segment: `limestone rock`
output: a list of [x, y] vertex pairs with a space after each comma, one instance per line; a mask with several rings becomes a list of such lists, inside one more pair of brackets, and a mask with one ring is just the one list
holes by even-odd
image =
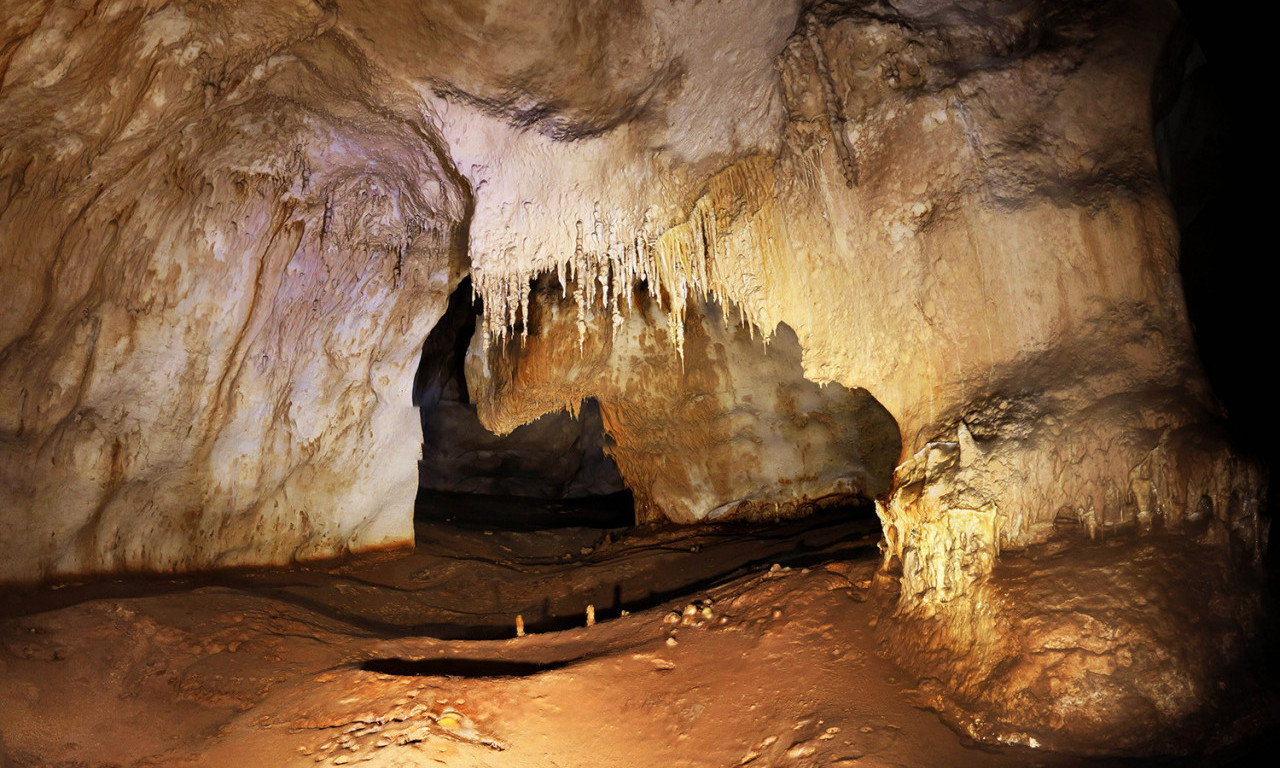
[[1260, 691], [1248, 648], [1258, 639], [1259, 592], [1249, 576], [1238, 570], [1220, 547], [1193, 543], [1181, 536], [1166, 535], [1140, 539], [1131, 536], [1099, 544], [1040, 549], [1028, 557], [1005, 558], [996, 572], [956, 599], [885, 622], [879, 631], [888, 655], [920, 672], [922, 702], [939, 710], [955, 727], [979, 740], [1027, 745], [1087, 754], [1181, 753], [1219, 747], [1258, 727], [1267, 715], [1254, 710]]
[[420, 97], [380, 76], [333, 26], [333, 14], [312, 3], [188, 4], [29, 2], [4, 11], [0, 100], [0, 236], [6, 299], [0, 307], [0, 581], [118, 570], [165, 570], [286, 561], [408, 542], [419, 440], [410, 391], [416, 350], [461, 272], [451, 245], [465, 202]]
[[[645, 119], [569, 141], [523, 130], [518, 122], [443, 94], [446, 132], [478, 195], [471, 240], [477, 288], [486, 301], [484, 339], [501, 341], [530, 316], [531, 280], [544, 273], [582, 286], [588, 307], [599, 298], [615, 329], [624, 326], [635, 287], [642, 286], [675, 318], [667, 326], [670, 343], [681, 350], [687, 297], [709, 295], [734, 306], [766, 335], [783, 322], [797, 333], [806, 378], [866, 390], [897, 420], [907, 456], [953, 438], [959, 423], [973, 424], [985, 458], [970, 487], [1002, 522], [993, 537], [1016, 547], [1046, 539], [1064, 508], [1107, 529], [1158, 514], [1180, 520], [1206, 496], [1217, 509], [1257, 510], [1261, 499], [1261, 473], [1216, 436], [1219, 417], [1194, 357], [1176, 266], [1177, 231], [1161, 187], [1151, 133], [1150, 93], [1174, 17], [1161, 3], [1067, 3], [1049, 11], [1034, 3], [850, 3], [818, 5], [797, 16], [787, 38], [766, 24], [758, 37], [777, 47], [775, 88], [739, 88], [758, 47], [733, 60], [711, 59], [726, 88], [705, 93], [704, 114], [733, 114], [741, 140], [701, 156], [668, 140], [684, 93], [646, 92]], [[539, 415], [527, 399], [506, 415], [507, 398], [486, 410], [489, 425], [502, 429]], [[711, 49], [728, 45], [755, 16], [729, 13], [704, 42]], [[638, 23], [634, 35], [657, 34], [669, 48], [683, 44], [680, 30]], [[1264, 526], [1245, 522], [1244, 549], [1256, 556]], [[549, 410], [595, 392], [581, 389], [545, 398]], [[652, 165], [673, 169], [656, 187]], [[584, 317], [578, 335], [600, 326]], [[779, 3], [779, 18], [795, 10]]]
[[[575, 408], [583, 396], [597, 397], [608, 436], [607, 449], [636, 498], [637, 519], [685, 522], [734, 518], [767, 519], [800, 515], [824, 505], [872, 498], [885, 492], [900, 448], [897, 427], [890, 415], [867, 393], [834, 384], [822, 387], [803, 378], [796, 338], [783, 326], [771, 341], [759, 337], [713, 303], [690, 302], [684, 320], [676, 321], [646, 295], [636, 295], [633, 310], [611, 327], [612, 318], [586, 306], [580, 285], [570, 296], [548, 280], [536, 291], [527, 326], [502, 346], [485, 352], [478, 336], [468, 358], [468, 381], [480, 384], [475, 394], [482, 419], [500, 430], [510, 429], [541, 412]], [[682, 322], [683, 355], [669, 343], [669, 324]], [[587, 333], [579, 337], [576, 326], [590, 319]]]
[[[1069, 538], [1099, 540], [1121, 534], [1177, 531], [1221, 550], [1239, 562], [1259, 565], [1267, 549], [1269, 524], [1260, 513], [1266, 479], [1256, 462], [1234, 454], [1221, 430], [1204, 415], [1201, 422], [1181, 414], [1173, 403], [1160, 410], [1160, 393], [1148, 392], [1144, 396], [1132, 394], [1094, 405], [1087, 413], [1040, 411], [1046, 402], [1000, 403], [1000, 416], [994, 408], [974, 409], [981, 441], [964, 421], [957, 426], [954, 441], [932, 442], [897, 468], [893, 492], [876, 507], [885, 530], [885, 566], [902, 575], [901, 609], [910, 610], [959, 597], [992, 569], [1002, 548], [1019, 548], [1061, 534]], [[1055, 392], [1065, 402], [1093, 402], [1081, 397], [1068, 399]], [[1062, 486], [1072, 487], [1075, 497], [1063, 496]], [[1045, 517], [1058, 504], [1055, 518]]]

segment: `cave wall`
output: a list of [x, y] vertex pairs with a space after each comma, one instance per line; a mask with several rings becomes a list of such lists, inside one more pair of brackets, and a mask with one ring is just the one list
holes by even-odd
[[[590, 312], [579, 296], [548, 277], [533, 290], [530, 313], [518, 335], [505, 341], [500, 351], [484, 350], [482, 336], [474, 338], [467, 365], [481, 419], [510, 429], [562, 401], [594, 397], [598, 402], [608, 440], [606, 448], [634, 497], [638, 521], [768, 520], [805, 515], [819, 508], [869, 500], [886, 494], [902, 446], [897, 423], [868, 392], [835, 384], [821, 385], [805, 379], [796, 335], [782, 325], [771, 338], [760, 337], [736, 309], [705, 300], [689, 300], [683, 318], [677, 320], [644, 291], [632, 295], [632, 310], [616, 319], [604, 311]], [[669, 325], [679, 321], [684, 344], [678, 349], [670, 343]]]
[[496, 435], [483, 426], [474, 406], [453, 396], [457, 389], [450, 385], [435, 409], [424, 417], [423, 455], [419, 465], [419, 485], [425, 490], [493, 496], [509, 496], [542, 499], [579, 499], [623, 493], [627, 490], [614, 461], [606, 452], [606, 436], [599, 406], [593, 398], [585, 401], [576, 412], [561, 411], [547, 413], [505, 435]]
[[[901, 427], [904, 451], [898, 494], [881, 507], [894, 559], [978, 540], [981, 546], [938, 567], [950, 574], [966, 559], [991, 562], [998, 549], [1046, 540], [1060, 519], [1073, 520], [1080, 536], [1141, 524], [1178, 528], [1206, 505], [1215, 511], [1215, 537], [1256, 560], [1266, 536], [1257, 519], [1262, 479], [1258, 466], [1235, 455], [1216, 426], [1220, 417], [1194, 354], [1177, 268], [1178, 231], [1160, 181], [1152, 137], [1152, 91], [1177, 12], [1167, 4], [1139, 2], [1009, 4], [926, 2], [777, 4], [770, 25], [759, 21], [760, 8], [718, 8], [720, 23], [698, 28], [703, 48], [739, 55], [683, 56], [688, 28], [666, 26], [659, 8], [628, 31], [655, 60], [678, 57], [685, 77], [666, 89], [635, 92], [633, 120], [607, 132], [565, 138], [550, 127], [551, 102], [538, 123], [522, 124], [509, 110], [443, 95], [442, 121], [458, 164], [478, 191], [471, 237], [474, 276], [488, 309], [485, 338], [499, 346], [530, 313], [530, 278], [554, 272], [586, 309], [625, 323], [635, 285], [644, 284], [680, 319], [690, 294], [733, 302], [765, 334], [783, 322], [797, 333], [807, 378], [865, 389], [887, 408]], [[932, 445], [958, 446], [962, 430], [975, 458], [964, 478], [939, 472], [934, 512], [923, 512], [906, 486], [918, 484]], [[566, 389], [562, 398], [498, 388], [487, 412], [495, 429], [571, 403], [583, 392]], [[682, 133], [693, 99], [706, 131], [697, 142]], [[671, 344], [681, 348], [685, 326], [667, 323]], [[761, 24], [751, 43], [742, 43], [739, 24]], [[759, 45], [779, 51], [764, 70]]]
[[0, 305], [0, 582], [119, 570], [180, 570], [319, 557], [409, 542], [419, 440], [410, 391], [418, 347], [466, 266], [452, 246], [467, 196], [444, 157], [421, 98], [382, 76], [333, 27], [334, 13], [310, 2], [197, 4], [50, 2], [5, 3], [0, 30], [0, 242], [5, 299]]
[[[624, 478], [656, 488], [680, 471], [660, 461], [673, 436], [607, 400], [635, 359], [586, 352], [625, 338], [682, 397], [682, 361], [697, 359], [709, 305], [741, 312], [748, 339], [791, 329], [807, 380], [868, 393], [900, 426], [902, 469], [881, 506], [891, 562], [918, 556], [921, 596], [990, 561], [1001, 547], [1029, 545], [1072, 520], [1081, 534], [1155, 521], [1176, 529], [1207, 507], [1217, 523], [1205, 536], [1256, 556], [1266, 535], [1257, 518], [1261, 476], [1214, 432], [1215, 410], [1193, 352], [1176, 266], [1177, 232], [1158, 175], [1151, 134], [1153, 80], [1177, 13], [1161, 1], [987, 2], [575, 2], [525, 7], [499, 1], [190, 4], [32, 0], [6, 4], [0, 49], [0, 236], [11, 299], [0, 316], [3, 579], [96, 571], [276, 562], [408, 541], [417, 426], [409, 391], [416, 350], [468, 268], [486, 309], [469, 374], [485, 425], [500, 433], [599, 394]], [[770, 485], [786, 471], [746, 472], [712, 494], [687, 481], [648, 496], [646, 515], [699, 520], [733, 501], [803, 502], [819, 489]], [[529, 329], [538, 281], [553, 274], [563, 288], [558, 356], [541, 355]], [[759, 447], [744, 467], [775, 459]]]

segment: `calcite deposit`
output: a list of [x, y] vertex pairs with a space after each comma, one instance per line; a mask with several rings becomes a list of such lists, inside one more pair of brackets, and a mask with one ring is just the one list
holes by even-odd
[[[1264, 533], [1255, 522], [1260, 473], [1214, 435], [1217, 416], [1192, 350], [1176, 267], [1177, 234], [1158, 176], [1151, 136], [1150, 93], [1157, 63], [1175, 18], [1156, 4], [1070, 4], [1048, 12], [1033, 3], [961, 10], [946, 3], [825, 4], [803, 10], [776, 58], [773, 88], [751, 92], [743, 78], [710, 96], [703, 109], [740, 123], [756, 116], [755, 144], [740, 139], [735, 150], [697, 145], [718, 158], [711, 173], [662, 175], [665, 196], [642, 195], [647, 174], [627, 162], [675, 164], [675, 156], [694, 151], [672, 141], [668, 123], [637, 120], [632, 143], [651, 143], [646, 152], [623, 153], [616, 132], [575, 142], [571, 149], [527, 130], [511, 141], [497, 140], [494, 117], [450, 101], [445, 122], [491, 133], [482, 146], [450, 138], [479, 193], [470, 236], [477, 285], [489, 308], [487, 338], [504, 338], [528, 316], [530, 277], [555, 271], [587, 313], [609, 314], [620, 329], [636, 282], [643, 282], [680, 319], [691, 292], [730, 302], [767, 335], [782, 322], [796, 331], [807, 378], [867, 390], [897, 419], [907, 457], [954, 437], [963, 423], [983, 450], [984, 471], [971, 488], [972, 504], [990, 505], [992, 548], [1043, 541], [1065, 509], [1091, 531], [1159, 518], [1175, 526], [1208, 501], [1221, 528], [1239, 529], [1245, 556], [1256, 559]], [[623, 190], [607, 194], [587, 183], [535, 199], [528, 187], [557, 175], [549, 165], [582, 157], [592, 145], [621, 156], [599, 171]], [[911, 525], [891, 502], [886, 523], [904, 536]], [[500, 402], [524, 420], [535, 414], [514, 395]], [[666, 325], [673, 345], [683, 347], [684, 323]], [[682, 105], [683, 91], [670, 96], [669, 109]], [[758, 111], [741, 108], [752, 92]], [[576, 393], [542, 408], [564, 407]]]
[[465, 264], [453, 246], [468, 194], [443, 155], [425, 104], [405, 85], [383, 76], [333, 27], [334, 15], [313, 3], [165, 4], [6, 2], [0, 48], [0, 233], [5, 297], [0, 311], [0, 582], [104, 571], [185, 569], [294, 560], [408, 541], [420, 438], [410, 392], [417, 351]]
[[1251, 575], [1239, 571], [1217, 546], [1194, 543], [1184, 536], [1164, 534], [1140, 539], [1118, 538], [1084, 547], [1056, 541], [1004, 559], [996, 573], [949, 599], [882, 624], [878, 631], [886, 653], [922, 676], [917, 701], [942, 713], [958, 730], [982, 741], [1100, 754], [1198, 752], [1228, 744], [1267, 722], [1271, 715], [1257, 705], [1268, 665], [1255, 646], [1260, 608]]
[[[1264, 470], [1233, 449], [1195, 354], [1177, 267], [1179, 234], [1156, 158], [1153, 103], [1169, 103], [1177, 7], [1161, 0], [637, 0], [518, 4], [499, 0], [169, 3], [152, 0], [2, 0], [0, 41], [0, 582], [30, 582], [91, 574], [269, 564], [410, 544], [423, 422], [442, 431], [421, 465], [453, 489], [511, 492], [501, 475], [477, 482], [488, 439], [459, 438], [462, 385], [483, 426], [496, 435], [598, 401], [604, 445], [647, 522], [790, 517], [854, 498], [875, 499], [884, 531], [882, 575], [908, 667], [937, 677], [939, 706], [981, 739], [1075, 738], [1101, 749], [1158, 749], [1130, 732], [1189, 719], [1252, 633], [1247, 597], [1211, 621], [1217, 651], [1173, 644], [1187, 616], [1157, 599], [1136, 607], [1096, 601], [1065, 617], [1044, 596], [1056, 590], [1095, 589], [1098, 580], [1001, 581], [1002, 557], [1055, 542], [1069, 571], [1073, 551], [1134, 535], [1144, 559], [1122, 577], [1154, 594], [1188, 563], [1212, 562], [1204, 593], [1244, 590], [1267, 549]], [[465, 380], [412, 387], [424, 341], [466, 276], [484, 310], [465, 354]], [[555, 429], [530, 439], [569, 478], [581, 435]], [[1146, 715], [1097, 725], [1132, 699]], [[1019, 657], [1066, 658], [1060, 675]], [[1089, 693], [1102, 666], [1112, 687]], [[575, 483], [543, 478], [555, 494]]]
[[[804, 378], [796, 336], [783, 326], [772, 339], [763, 339], [741, 324], [736, 313], [709, 302], [690, 302], [682, 320], [674, 321], [646, 293], [633, 296], [633, 309], [614, 326], [609, 317], [590, 312], [548, 280], [534, 292], [529, 316], [516, 337], [488, 356], [477, 337], [468, 361], [468, 379], [485, 385], [475, 392], [481, 418], [504, 431], [564, 402], [572, 408], [584, 397], [596, 397], [610, 442], [606, 447], [636, 499], [636, 519], [691, 522], [726, 519], [774, 519], [805, 514], [822, 507], [881, 496], [887, 491], [901, 445], [896, 422], [867, 392], [832, 383], [824, 387]], [[669, 325], [680, 322], [683, 342], [680, 352], [670, 344]], [[599, 324], [586, 326], [588, 316]]]

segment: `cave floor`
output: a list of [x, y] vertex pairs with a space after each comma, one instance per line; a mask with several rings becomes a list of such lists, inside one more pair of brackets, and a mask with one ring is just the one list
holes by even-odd
[[[282, 766], [325, 765], [604, 768], [770, 766], [1023, 766], [1120, 765], [1016, 747], [978, 748], [948, 729], [934, 713], [914, 706], [911, 678], [875, 653], [875, 607], [865, 598], [878, 558], [875, 518], [829, 516], [779, 525], [651, 529], [577, 527], [509, 531], [420, 521], [415, 552], [269, 571], [225, 573], [201, 578], [102, 581], [7, 592], [0, 603], [0, 766]], [[516, 616], [522, 617], [526, 636], [514, 637]], [[585, 626], [589, 604], [597, 623]]]

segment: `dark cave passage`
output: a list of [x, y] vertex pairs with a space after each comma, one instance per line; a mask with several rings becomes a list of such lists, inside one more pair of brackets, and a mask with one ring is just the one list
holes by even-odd
[[[454, 625], [417, 626], [415, 630], [477, 640], [513, 637], [515, 615], [527, 633], [559, 632], [582, 626], [588, 608], [597, 622], [644, 611], [774, 566], [808, 568], [843, 559], [873, 560], [880, 529], [872, 504], [864, 495], [886, 488], [900, 447], [896, 423], [869, 393], [833, 384], [821, 387], [803, 378], [800, 344], [789, 327], [780, 325], [766, 346], [734, 320], [738, 313], [706, 299], [689, 315], [684, 362], [666, 372], [665, 383], [634, 389], [621, 398], [610, 381], [597, 384], [612, 393], [608, 412], [594, 397], [584, 400], [577, 415], [552, 412], [500, 438], [481, 425], [466, 374], [466, 358], [482, 309], [468, 278], [453, 292], [447, 310], [424, 343], [413, 396], [421, 411], [424, 444], [415, 514], [418, 554], [449, 551], [466, 564], [466, 584], [453, 581], [447, 588], [473, 594], [471, 611]], [[635, 495], [625, 485], [606, 444], [647, 475], [635, 452], [650, 455], [661, 447], [669, 466], [692, 461], [712, 482], [731, 482], [738, 499], [711, 510], [698, 525], [679, 525], [651, 516], [638, 528]], [[544, 275], [529, 309], [528, 342], [508, 341], [508, 359], [533, 366], [557, 321], [575, 312], [563, 287]], [[851, 478], [816, 497], [795, 492], [794, 507], [779, 518], [772, 516], [772, 479], [810, 471], [789, 464], [814, 455], [827, 455], [823, 471]], [[644, 286], [637, 290], [633, 332], [643, 334], [659, 324]], [[617, 446], [603, 428], [606, 419], [631, 436], [662, 434], [672, 442]], [[686, 452], [702, 438], [741, 448], [707, 464], [708, 453]], [[675, 358], [670, 345], [660, 340], [645, 360]], [[729, 474], [715, 475], [716, 467], [736, 465]], [[655, 398], [666, 389], [668, 401], [629, 398]]]
[[[414, 385], [414, 403], [420, 408], [423, 436], [423, 454], [419, 466], [421, 496], [435, 492], [536, 499], [577, 499], [620, 495], [607, 504], [615, 508], [629, 497], [616, 465], [604, 450], [606, 437], [598, 403], [593, 399], [584, 400], [576, 416], [565, 412], [550, 413], [503, 436], [495, 435], [482, 425], [470, 397], [464, 369], [467, 350], [483, 307], [478, 299], [473, 300], [471, 278], [465, 278], [452, 295], [445, 313], [426, 339]], [[419, 509], [432, 509], [419, 498]]]
[[476, 678], [499, 677], [525, 677], [565, 667], [578, 659], [549, 662], [525, 662], [496, 659], [452, 658], [418, 659], [396, 659], [388, 658], [368, 660], [359, 665], [360, 669], [388, 675], [433, 677], [442, 676]]
[[[406, 633], [477, 640], [514, 637], [516, 615], [530, 635], [583, 627], [587, 610], [600, 622], [647, 610], [775, 566], [805, 568], [845, 559], [873, 561], [880, 532], [872, 504], [858, 493], [837, 493], [803, 502], [806, 515], [794, 520], [732, 519], [689, 526], [651, 519], [636, 528], [635, 499], [607, 452], [601, 404], [586, 398], [577, 415], [550, 413], [500, 438], [481, 425], [465, 374], [466, 355], [482, 309], [467, 278], [453, 292], [447, 310], [425, 341], [414, 387], [414, 402], [420, 407], [424, 442], [415, 512], [416, 557], [441, 564], [434, 568], [419, 565], [408, 575], [418, 608]], [[817, 429], [790, 435], [861, 467], [874, 455], [873, 486], [886, 485], [898, 447], [895, 423], [869, 394], [835, 385], [822, 389], [803, 379], [796, 335], [783, 325], [767, 349], [729, 321], [717, 305], [711, 302], [699, 313], [688, 352], [686, 375], [676, 377], [676, 386], [689, 388], [688, 398], [704, 402], [756, 401], [762, 410], [783, 402], [789, 418], [813, 419]], [[563, 291], [541, 284], [540, 301], [531, 307], [530, 345], [541, 339]], [[708, 375], [720, 359], [741, 360], [736, 376]], [[764, 471], [779, 472], [792, 453], [774, 448]], [[418, 596], [429, 593], [437, 609], [429, 623]], [[370, 607], [398, 597], [371, 597], [359, 611], [370, 619]], [[442, 583], [434, 571], [450, 573]]]

